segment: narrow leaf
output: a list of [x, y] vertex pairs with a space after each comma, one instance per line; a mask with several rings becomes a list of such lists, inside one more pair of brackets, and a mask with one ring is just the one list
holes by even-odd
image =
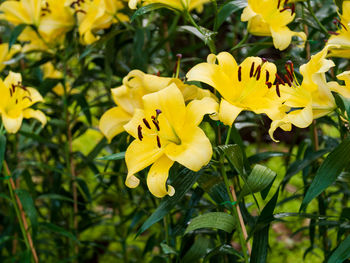
[[1, 134], [0, 135], [0, 172], [2, 171], [2, 167], [4, 160], [5, 155], [6, 143], [6, 139], [5, 135]]
[[334, 150], [330, 153], [317, 171], [316, 175], [306, 193], [301, 205], [300, 210], [305, 210], [308, 204], [316, 197], [320, 194], [335, 181], [340, 174], [343, 169], [344, 168], [349, 165], [350, 157], [350, 137], [348, 137]]
[[110, 155], [105, 156], [97, 158], [97, 160], [105, 160], [109, 161], [114, 160], [120, 160], [125, 158], [125, 152], [121, 152], [117, 153]]
[[[159, 3], [154, 3], [152, 4], [146, 5], [142, 7], [137, 9], [131, 18], [131, 22], [133, 22], [134, 21], [136, 17], [140, 16], [152, 11], [162, 8], [165, 8], [172, 9], [167, 5]], [[172, 10], [176, 11], [178, 10], [174, 9]]]
[[236, 12], [244, 7], [244, 5], [240, 5], [237, 1], [233, 1], [226, 3], [220, 10], [217, 16], [217, 18], [215, 26], [215, 31], [217, 31], [217, 30], [228, 17], [232, 14]]
[[328, 263], [341, 263], [343, 262], [350, 257], [350, 234], [345, 240], [341, 242], [339, 246], [337, 247], [331, 255], [328, 261]]
[[234, 228], [235, 224], [235, 221], [233, 216], [229, 214], [222, 212], [211, 212], [199, 216], [193, 219], [192, 220], [187, 228], [185, 232], [185, 234], [191, 231], [193, 231], [202, 228], [214, 228], [222, 230], [228, 233], [231, 233]]
[[32, 198], [30, 194], [26, 190], [22, 189], [16, 189], [15, 191], [19, 198], [22, 204], [24, 210], [31, 223], [33, 231], [33, 235], [35, 234], [38, 226], [37, 216], [37, 212]]
[[43, 227], [51, 231], [69, 238], [70, 239], [78, 243], [80, 243], [79, 242], [75, 236], [70, 232], [69, 232], [63, 228], [51, 223], [45, 222], [43, 222], [38, 225], [42, 227]]
[[11, 31], [11, 33], [9, 41], [9, 51], [13, 45], [14, 45], [17, 40], [18, 37], [22, 32], [26, 26], [25, 24], [21, 24], [17, 26]]
[[224, 153], [227, 159], [231, 164], [236, 169], [239, 174], [243, 174], [244, 172], [244, 167], [243, 156], [241, 148], [236, 144], [232, 145], [233, 144], [229, 145], [218, 146], [218, 149], [223, 153]]

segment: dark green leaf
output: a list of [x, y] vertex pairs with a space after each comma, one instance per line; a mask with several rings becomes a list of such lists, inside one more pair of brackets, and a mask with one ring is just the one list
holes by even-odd
[[226, 145], [218, 146], [218, 149], [223, 153], [224, 153], [227, 159], [233, 166], [237, 171], [240, 174], [244, 174], [244, 169], [243, 156], [241, 148], [236, 144], [232, 145]]
[[191, 221], [185, 232], [185, 234], [191, 231], [193, 231], [202, 228], [214, 228], [222, 230], [227, 232], [230, 233], [233, 231], [235, 225], [235, 221], [233, 216], [229, 214], [222, 212], [210, 212], [212, 213], [207, 213], [199, 216], [191, 220]]
[[17, 26], [11, 31], [11, 33], [9, 41], [9, 51], [13, 45], [14, 45], [17, 40], [18, 37], [22, 32], [27, 25], [25, 24], [21, 24]]
[[273, 157], [279, 157], [288, 155], [288, 153], [282, 152], [262, 152], [249, 157], [248, 159], [249, 163], [253, 164], [256, 163], [266, 160]]
[[250, 193], [254, 193], [262, 191], [264, 189], [271, 184], [271, 182], [275, 179], [276, 173], [270, 169], [264, 166], [258, 164], [254, 166], [254, 167], [247, 179], [247, 183], [244, 185], [240, 194], [239, 199], [244, 196]]
[[322, 164], [317, 171], [316, 175], [306, 193], [305, 197], [302, 202], [300, 209], [300, 211], [305, 209], [312, 199], [316, 198], [320, 194], [335, 181], [343, 169], [344, 168], [349, 165], [350, 157], [350, 137], [348, 137], [334, 150], [330, 153]]
[[236, 2], [238, 1], [230, 1], [223, 6], [218, 13], [216, 23], [214, 29], [216, 32], [218, 29], [227, 18], [228, 17], [232, 14], [236, 12], [244, 7], [245, 6]]
[[241, 259], [243, 259], [243, 256], [232, 247], [231, 245], [223, 244], [224, 245], [220, 245], [220, 246], [213, 249], [206, 255], [203, 262], [207, 262], [214, 256], [223, 254], [227, 254], [234, 255]]
[[202, 170], [198, 172], [194, 172], [185, 168], [178, 173], [172, 184], [176, 191], [173, 197], [168, 196], [164, 197], [157, 208], [153, 213], [144, 223], [141, 227], [137, 234], [137, 236], [142, 233], [155, 223], [162, 219], [165, 215], [169, 213], [174, 206], [181, 200], [188, 191], [197, 180], [200, 175]]
[[195, 242], [185, 255], [181, 260], [181, 262], [186, 263], [190, 262], [191, 263], [196, 262], [205, 255], [208, 248], [210, 244], [210, 240], [201, 236], [199, 236], [196, 240]]
[[164, 243], [161, 243], [160, 245], [165, 255], [166, 254], [172, 254], [177, 255], [178, 253], [175, 249], [171, 247]]
[[0, 173], [2, 170], [2, 166], [4, 161], [6, 146], [6, 136], [2, 134], [0, 134]]
[[[140, 16], [152, 11], [162, 8], [168, 8], [169, 10], [169, 6], [164, 4], [158, 3], [154, 3], [152, 4], [146, 5], [142, 7], [137, 9], [131, 18], [131, 22], [133, 22], [136, 17]], [[174, 10], [176, 11], [175, 8]]]
[[109, 160], [107, 161], [116, 160], [120, 160], [125, 158], [125, 152], [120, 152], [118, 153], [117, 153], [110, 155], [97, 158], [97, 160]]
[[350, 257], [350, 234], [345, 240], [340, 243], [340, 244], [331, 255], [328, 261], [328, 263], [341, 263], [343, 262]]
[[37, 212], [32, 198], [31, 196], [26, 190], [22, 189], [16, 189], [15, 191], [18, 196], [20, 200], [27, 217], [28, 217], [31, 223], [33, 231], [33, 235], [35, 234], [38, 226], [37, 216]]

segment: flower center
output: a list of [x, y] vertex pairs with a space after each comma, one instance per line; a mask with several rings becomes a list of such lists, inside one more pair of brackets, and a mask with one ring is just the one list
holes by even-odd
[[12, 83], [10, 87], [9, 86], [10, 99], [5, 109], [8, 114], [11, 115], [17, 115], [19, 111], [21, 111], [24, 107], [23, 103], [27, 100], [29, 101], [27, 102], [32, 102], [31, 95], [30, 91], [24, 86], [23, 86], [21, 82], [17, 82], [17, 84]]
[[159, 116], [162, 112], [160, 109], [155, 109], [156, 115], [152, 115], [150, 119], [148, 120], [145, 118], [142, 119], [142, 123], [138, 125], [137, 132], [138, 138], [141, 142], [144, 136], [150, 136], [155, 137], [155, 143], [159, 149], [161, 148], [169, 143], [173, 143], [179, 145], [181, 144], [181, 140], [174, 129], [166, 118], [162, 118], [160, 122]]

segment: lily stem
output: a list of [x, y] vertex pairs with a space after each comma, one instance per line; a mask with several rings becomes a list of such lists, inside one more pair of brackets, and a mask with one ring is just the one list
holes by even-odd
[[315, 14], [311, 6], [311, 4], [310, 0], [307, 0], [307, 3], [308, 9], [311, 15], [314, 19], [320, 28], [323, 33], [327, 36], [329, 35], [328, 31], [322, 24], [318, 19]]
[[35, 263], [39, 262], [38, 258], [29, 230], [29, 228], [25, 214], [22, 204], [17, 194], [15, 193], [16, 187], [6, 161], [3, 162], [3, 163], [5, 170], [5, 176], [10, 178], [7, 181], [12, 202], [15, 209], [16, 213], [20, 226], [21, 230], [27, 249], [31, 251], [33, 258]]

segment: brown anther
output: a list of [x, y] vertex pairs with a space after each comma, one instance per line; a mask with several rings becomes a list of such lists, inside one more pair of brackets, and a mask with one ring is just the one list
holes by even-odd
[[348, 31], [346, 27], [339, 19], [335, 18], [334, 19], [336, 22], [337, 23], [341, 25], [346, 31]]
[[86, 14], [86, 11], [85, 11], [81, 9], [78, 10], [77, 11], [76, 9], [75, 14], [80, 13]]
[[262, 64], [266, 63], [268, 60], [265, 58], [261, 58], [262, 60]]
[[339, 33], [334, 31], [328, 31], [329, 34], [334, 35], [339, 35]]
[[251, 66], [250, 73], [250, 79], [253, 75], [254, 71], [254, 63], [255, 65], [254, 61]]
[[159, 109], [156, 109], [156, 114], [157, 116], [163, 112]]
[[155, 126], [158, 132], [159, 131], [160, 131], [159, 123], [154, 119], [152, 119], [152, 121]]
[[291, 15], [293, 15], [295, 12], [295, 4], [293, 3], [291, 7], [291, 11], [292, 11]]
[[259, 65], [256, 70], [254, 76], [255, 78], [256, 76], [256, 80], [259, 80], [260, 78], [261, 69], [261, 65]]
[[278, 97], [281, 97], [279, 87], [279, 83], [277, 83], [276, 86], [276, 92]]
[[277, 84], [279, 81], [280, 84], [285, 85], [285, 83], [283, 79], [276, 73], [275, 75], [277, 80]]
[[286, 72], [288, 73], [288, 77], [290, 80], [292, 82], [294, 78], [293, 73], [292, 73], [294, 69], [293, 68], [292, 64], [288, 64], [288, 61], [285, 65]]
[[293, 86], [292, 85], [292, 83], [288, 75], [289, 74], [285, 74], [284, 77], [289, 87]]
[[11, 84], [12, 88], [12, 92], [14, 93], [16, 88], [17, 87], [13, 84]]
[[266, 82], [270, 81], [269, 80], [269, 71], [266, 71]]
[[157, 76], [159, 77], [160, 75], [160, 71], [158, 71], [156, 75]]
[[272, 87], [272, 83], [270, 82], [266, 82], [265, 84], [267, 85], [269, 89]]
[[10, 88], [9, 89], [11, 98], [12, 96], [13, 92], [12, 94], [12, 89]]
[[145, 125], [148, 129], [151, 129], [151, 127], [147, 120], [144, 118], [143, 117], [143, 121]]
[[292, 8], [288, 6], [289, 7], [286, 7], [280, 10], [280, 14], [281, 13], [287, 10], [291, 10]]
[[282, 0], [278, 0], [277, 10], [278, 8], [279, 10], [280, 5], [280, 1]]
[[159, 136], [157, 136], [157, 145], [160, 149], [161, 147], [161, 145]]
[[16, 99], [15, 103], [18, 104], [18, 99]]
[[143, 138], [142, 132], [142, 128], [140, 124], [138, 127], [138, 137], [141, 142]]
[[157, 118], [155, 116], [151, 116], [151, 119], [154, 120]]
[[241, 81], [241, 66], [239, 66], [238, 71], [238, 80]]
[[182, 54], [176, 54], [176, 56], [179, 60], [180, 59], [182, 58]]

